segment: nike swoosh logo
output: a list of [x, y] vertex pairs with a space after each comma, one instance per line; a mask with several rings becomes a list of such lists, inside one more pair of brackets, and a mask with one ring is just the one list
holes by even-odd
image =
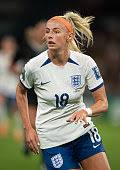
[[52, 81], [47, 81], [49, 82], [41, 82], [41, 85], [44, 85], [50, 83]]
[[93, 145], [93, 148], [98, 148], [96, 147], [100, 146], [101, 143], [97, 145]]

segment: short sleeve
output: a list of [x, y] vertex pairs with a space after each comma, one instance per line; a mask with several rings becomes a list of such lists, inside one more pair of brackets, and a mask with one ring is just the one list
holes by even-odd
[[32, 71], [31, 71], [29, 63], [25, 64], [25, 65], [20, 76], [20, 82], [28, 89], [32, 88], [33, 87], [33, 83], [34, 81]]
[[99, 69], [95, 61], [91, 58], [90, 58], [88, 62], [87, 71], [87, 77], [86, 78], [88, 89], [92, 92], [98, 89], [104, 85], [104, 82]]

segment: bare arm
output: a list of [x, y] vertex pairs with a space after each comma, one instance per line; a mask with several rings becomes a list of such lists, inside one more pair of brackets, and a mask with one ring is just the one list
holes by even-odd
[[[108, 103], [106, 95], [105, 88], [103, 85], [101, 88], [97, 90], [92, 93], [94, 100], [94, 104], [90, 107], [92, 111], [92, 116], [96, 116], [101, 114], [101, 112], [103, 112], [107, 111], [108, 107]], [[76, 122], [81, 121], [83, 120], [86, 124], [87, 122], [86, 118], [88, 115], [87, 111], [83, 110], [85, 109], [82, 109], [78, 112], [75, 112], [70, 118], [68, 121], [71, 122]]]
[[27, 91], [24, 86], [20, 83], [17, 85], [16, 92], [16, 98], [18, 109], [20, 113], [23, 123], [24, 128], [27, 129], [32, 128], [31, 125], [29, 117], [28, 108], [27, 92]]
[[39, 153], [39, 148], [38, 143], [39, 145], [39, 140], [36, 132], [32, 127], [31, 123], [30, 122], [29, 114], [28, 110], [28, 106], [27, 91], [25, 87], [20, 83], [17, 85], [16, 92], [16, 97], [18, 108], [19, 111], [21, 116], [25, 132], [26, 141], [30, 149], [35, 153]]
[[95, 103], [91, 106], [92, 111], [92, 115], [95, 116], [99, 115], [101, 112], [106, 112], [108, 108], [108, 101], [106, 95], [105, 88], [103, 85], [101, 88], [92, 93]]

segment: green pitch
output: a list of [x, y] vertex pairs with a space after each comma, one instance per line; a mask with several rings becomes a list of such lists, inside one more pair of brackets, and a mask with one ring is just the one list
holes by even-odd
[[[22, 151], [22, 143], [18, 143], [13, 140], [11, 133], [5, 138], [0, 138], [0, 170], [39, 170], [43, 170], [43, 169], [39, 167], [42, 167], [42, 158], [36, 155], [30, 154], [30, 156], [25, 156]], [[103, 143], [104, 143], [109, 160], [111, 167], [112, 170], [120, 170], [120, 157], [119, 159], [120, 151], [120, 126], [114, 126], [109, 122], [102, 119], [95, 118], [95, 121], [94, 121], [98, 128], [101, 135], [103, 139]]]
[[23, 153], [22, 149], [22, 145], [20, 143], [16, 143], [12, 138], [13, 137], [8, 137], [5, 139], [1, 139], [0, 137], [0, 170], [40, 170], [40, 165], [41, 161], [39, 157], [40, 156], [33, 155], [32, 152], [29, 156], [25, 156]]

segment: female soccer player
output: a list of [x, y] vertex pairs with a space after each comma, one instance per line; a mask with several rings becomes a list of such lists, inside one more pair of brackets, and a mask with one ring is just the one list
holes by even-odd
[[[27, 144], [34, 153], [39, 153], [39, 147], [42, 149], [45, 162], [48, 170], [53, 170], [57, 169], [64, 170], [79, 170], [81, 165], [84, 170], [110, 170], [110, 168], [102, 142], [102, 141], [97, 129], [91, 120], [91, 116], [96, 116], [103, 112], [107, 111], [108, 107], [108, 103], [104, 86], [104, 83], [98, 68], [94, 60], [89, 56], [82, 53], [78, 41], [79, 38], [80, 46], [85, 40], [87, 41], [86, 45], [88, 46], [93, 39], [92, 33], [90, 29], [90, 24], [93, 18], [94, 17], [88, 17], [82, 18], [78, 13], [70, 12], [65, 13], [63, 16], [56, 16], [48, 20], [46, 27], [46, 34], [45, 34], [48, 47], [48, 50], [42, 53], [29, 61], [25, 66], [24, 71], [20, 76], [20, 82], [17, 87], [16, 92], [17, 103], [22, 119], [25, 131]], [[32, 128], [28, 114], [28, 107], [26, 93], [28, 89], [32, 88], [33, 86], [36, 94], [37, 94], [38, 104], [36, 119], [36, 131]], [[83, 101], [83, 96], [86, 85], [94, 98], [94, 104], [88, 109]]]

